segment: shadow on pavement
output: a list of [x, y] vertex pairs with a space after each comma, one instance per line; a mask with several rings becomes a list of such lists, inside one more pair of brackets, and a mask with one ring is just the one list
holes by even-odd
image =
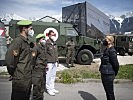
[[82, 91], [78, 91], [78, 92], [83, 99], [84, 100], [97, 100], [96, 97], [95, 97], [91, 94], [87, 92]]

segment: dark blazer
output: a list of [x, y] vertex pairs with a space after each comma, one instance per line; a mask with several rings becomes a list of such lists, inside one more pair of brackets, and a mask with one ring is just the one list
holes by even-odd
[[117, 53], [113, 46], [109, 48], [106, 48], [103, 53], [103, 56], [101, 58], [101, 63], [99, 71], [103, 74], [113, 74], [117, 75], [119, 68], [119, 63], [117, 57]]
[[58, 62], [58, 51], [56, 43], [51, 41], [49, 38], [46, 42], [46, 54], [47, 62], [49, 63], [53, 63]]

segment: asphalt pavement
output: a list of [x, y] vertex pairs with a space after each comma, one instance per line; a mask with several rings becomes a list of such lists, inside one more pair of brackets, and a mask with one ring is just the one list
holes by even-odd
[[[57, 89], [61, 92], [60, 93], [54, 96], [51, 96], [44, 92], [44, 100], [106, 100], [106, 96], [101, 82], [99, 81], [92, 81], [88, 80], [90, 81], [86, 81], [86, 83], [82, 83], [68, 84], [57, 83], [55, 84]], [[133, 82], [130, 81], [124, 82], [123, 81], [118, 84], [116, 84], [114, 85], [115, 89], [116, 100], [133, 100]], [[8, 81], [8, 79], [1, 79], [1, 76], [0, 79], [0, 100], [10, 100], [11, 90], [11, 81]], [[118, 59], [121, 65], [129, 64], [133, 64], [133, 57], [131, 56], [118, 56]], [[0, 72], [5, 72], [7, 71], [6, 66], [0, 66]], [[67, 68], [60, 64], [59, 68], [58, 66], [58, 71], [60, 71], [65, 69]], [[99, 64], [100, 63], [100, 59], [95, 59], [94, 61]]]
[[[48, 95], [45, 91], [44, 94], [44, 100], [106, 100], [106, 98], [104, 90], [102, 85], [101, 82], [86, 82], [88, 83], [83, 83], [67, 84], [57, 83], [55, 84], [56, 90], [57, 88], [60, 92], [61, 93], [54, 95], [56, 96], [52, 96]], [[122, 83], [116, 84], [114, 85], [115, 89], [116, 100], [133, 100], [133, 82], [124, 82], [126, 83]], [[11, 90], [11, 81], [8, 81], [8, 79], [0, 79], [0, 100], [10, 100]]]

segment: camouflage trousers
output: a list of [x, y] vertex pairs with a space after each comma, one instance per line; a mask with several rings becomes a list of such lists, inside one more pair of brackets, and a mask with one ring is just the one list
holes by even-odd
[[73, 50], [68, 50], [66, 56], [66, 64], [69, 65], [69, 62], [73, 67], [74, 61], [75, 57], [74, 59], [75, 51]]

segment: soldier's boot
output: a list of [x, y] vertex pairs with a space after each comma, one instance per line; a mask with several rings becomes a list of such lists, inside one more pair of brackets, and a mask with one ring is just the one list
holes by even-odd
[[69, 63], [67, 63], [67, 68], [70, 68]]
[[75, 67], [74, 64], [73, 60], [71, 63], [71, 67]]
[[73, 63], [72, 62], [71, 67], [75, 67]]

